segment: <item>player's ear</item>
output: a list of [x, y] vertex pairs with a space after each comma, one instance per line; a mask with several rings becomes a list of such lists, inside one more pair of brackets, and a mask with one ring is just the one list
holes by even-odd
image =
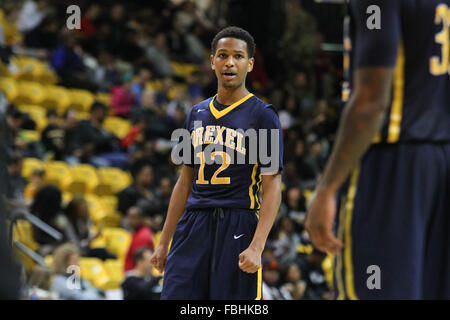
[[254, 59], [253, 57], [249, 59], [248, 69], [247, 72], [251, 72], [253, 69], [254, 63]]
[[211, 55], [210, 57], [211, 65], [211, 69], [214, 70], [215, 70], [214, 59], [214, 55]]

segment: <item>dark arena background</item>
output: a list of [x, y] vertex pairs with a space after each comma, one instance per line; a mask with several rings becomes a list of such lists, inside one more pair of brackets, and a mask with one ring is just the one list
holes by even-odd
[[[283, 0], [173, 0], [129, 1], [0, 0], [0, 99], [1, 153], [0, 278], [0, 298], [30, 300], [123, 300], [128, 270], [127, 264], [131, 240], [140, 231], [140, 245], [155, 249], [158, 243], [172, 191], [180, 170], [171, 160], [171, 132], [184, 126], [187, 114], [193, 105], [216, 94], [217, 81], [210, 65], [210, 43], [215, 34], [226, 26], [239, 26], [249, 31], [256, 39], [255, 67], [247, 78], [247, 89], [275, 107], [283, 129], [284, 163], [281, 206], [263, 253], [263, 300], [330, 300], [336, 298], [333, 289], [332, 256], [314, 249], [304, 226], [307, 206], [331, 150], [343, 104], [341, 97], [343, 78], [343, 22], [346, 11], [343, 1]], [[145, 280], [145, 292], [139, 299], [159, 299], [163, 275], [153, 268]]]

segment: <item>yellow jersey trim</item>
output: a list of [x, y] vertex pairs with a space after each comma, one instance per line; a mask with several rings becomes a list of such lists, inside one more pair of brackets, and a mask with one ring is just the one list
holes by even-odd
[[352, 300], [358, 300], [354, 287], [353, 269], [352, 258], [352, 240], [351, 231], [352, 218], [354, 206], [354, 202], [357, 190], [357, 184], [359, 176], [359, 171], [360, 169], [358, 165], [353, 171], [351, 177], [349, 189], [348, 188], [347, 200], [345, 208], [345, 247], [344, 251], [345, 257], [345, 281], [347, 292], [348, 298]]
[[402, 116], [404, 96], [404, 68], [405, 62], [404, 49], [403, 45], [399, 45], [398, 54], [396, 65], [394, 72], [393, 97], [390, 116], [390, 120], [388, 130], [387, 143], [394, 143], [398, 141], [400, 136]]
[[257, 295], [255, 300], [261, 300], [262, 296], [262, 267], [260, 267], [257, 272], [258, 272], [257, 277]]
[[216, 119], [218, 119], [224, 116], [240, 105], [253, 96], [253, 94], [252, 93], [248, 94], [248, 95], [236, 102], [231, 105], [220, 111], [215, 108], [213, 104], [213, 103], [217, 96], [217, 94], [212, 98], [209, 104], [210, 110], [213, 115]]
[[250, 206], [250, 209], [254, 209], [255, 207], [255, 197], [253, 193], [253, 187], [256, 183], [256, 178], [255, 180], [258, 164], [256, 163], [253, 168], [251, 176], [252, 183], [251, 184], [249, 187]]
[[[344, 300], [346, 296], [345, 291], [343, 280], [342, 270], [343, 264], [343, 254], [339, 253], [336, 258], [337, 262], [336, 267], [336, 280], [338, 292], [338, 295], [337, 300]], [[344, 225], [345, 209], [345, 205], [346, 201], [345, 197], [341, 197], [341, 204], [339, 214], [338, 238], [344, 243]]]

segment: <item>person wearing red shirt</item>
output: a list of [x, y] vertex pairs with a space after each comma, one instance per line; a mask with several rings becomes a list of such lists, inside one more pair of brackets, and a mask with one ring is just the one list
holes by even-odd
[[128, 223], [130, 227], [133, 231], [132, 238], [125, 260], [124, 271], [126, 272], [133, 269], [135, 265], [133, 257], [136, 250], [143, 247], [147, 247], [154, 250], [153, 234], [149, 227], [145, 226], [145, 217], [141, 209], [138, 207], [132, 206], [127, 212], [127, 217]]

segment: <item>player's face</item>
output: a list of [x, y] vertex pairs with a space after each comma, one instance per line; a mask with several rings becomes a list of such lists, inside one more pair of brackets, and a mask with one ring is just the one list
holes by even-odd
[[234, 38], [223, 38], [218, 41], [216, 49], [215, 55], [211, 57], [211, 67], [215, 72], [220, 86], [227, 88], [236, 88], [245, 85], [245, 79], [248, 72], [252, 71], [254, 62], [254, 58], [248, 58], [247, 43], [242, 40]]

